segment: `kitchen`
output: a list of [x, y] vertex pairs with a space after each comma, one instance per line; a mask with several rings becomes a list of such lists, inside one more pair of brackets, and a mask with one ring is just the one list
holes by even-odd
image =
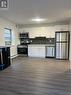
[[71, 95], [71, 0], [0, 0], [0, 95]]
[[[53, 25], [55, 26], [43, 27], [36, 27], [30, 28], [30, 25], [29, 27], [25, 29], [25, 28], [18, 30], [20, 31], [19, 34], [20, 35], [23, 37], [18, 36], [21, 38], [19, 38], [20, 40], [20, 45], [18, 47], [18, 51], [20, 48], [20, 52], [21, 51], [20, 47], [23, 47], [26, 43], [27, 52], [26, 49], [22, 49], [24, 50], [18, 54], [22, 54], [21, 53], [25, 54], [25, 50], [28, 57], [36, 57], [49, 58], [64, 59], [69, 59], [69, 40], [71, 39], [68, 39], [70, 37], [70, 33], [67, 33], [67, 32], [69, 29], [68, 25], [59, 25], [61, 26], [57, 25]], [[57, 40], [59, 37], [60, 37], [61, 38], [60, 39], [64, 38], [65, 40], [62, 40], [65, 41], [65, 43], [67, 38], [68, 45], [67, 49], [63, 50], [60, 51], [63, 52], [64, 55], [64, 52], [68, 51], [65, 55], [65, 57], [67, 53], [67, 58], [59, 58], [61, 57], [55, 58], [58, 56], [56, 55], [60, 50], [61, 49], [57, 50], [55, 49], [59, 46], [56, 46]], [[56, 38], [57, 36], [60, 35], [62, 36], [59, 36], [57, 39]], [[59, 56], [62, 56], [62, 54], [59, 54]], [[64, 46], [63, 49], [67, 47], [65, 46]], [[56, 33], [59, 32], [59, 33], [60, 34]], [[60, 47], [59, 45], [60, 49], [62, 46]], [[56, 31], [55, 29], [56, 27]], [[58, 41], [60, 42], [60, 40]], [[63, 42], [61, 41], [61, 43]], [[22, 31], [24, 32], [21, 32]], [[30, 32], [27, 32], [28, 31]], [[68, 34], [65, 34], [66, 33]]]

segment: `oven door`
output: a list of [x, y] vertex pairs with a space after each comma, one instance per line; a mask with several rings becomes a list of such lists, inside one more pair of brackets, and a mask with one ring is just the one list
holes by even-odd
[[28, 54], [28, 47], [18, 47], [17, 50], [18, 54]]

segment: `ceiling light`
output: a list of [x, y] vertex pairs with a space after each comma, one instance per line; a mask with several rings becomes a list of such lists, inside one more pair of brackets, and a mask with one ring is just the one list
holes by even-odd
[[46, 20], [45, 19], [37, 17], [37, 18], [32, 19], [32, 21], [38, 22], [42, 22]]

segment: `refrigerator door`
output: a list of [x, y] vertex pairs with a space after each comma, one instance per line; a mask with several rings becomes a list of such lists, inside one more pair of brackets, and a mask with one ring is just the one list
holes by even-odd
[[57, 33], [55, 34], [56, 38], [56, 42], [59, 42], [60, 40], [60, 33]]
[[64, 41], [68, 42], [68, 38], [69, 34], [68, 32], [64, 33], [66, 32], [61, 32], [63, 33], [59, 32], [61, 33], [56, 33], [56, 42], [64, 42]]
[[56, 43], [56, 58], [59, 59], [68, 59], [68, 43]]

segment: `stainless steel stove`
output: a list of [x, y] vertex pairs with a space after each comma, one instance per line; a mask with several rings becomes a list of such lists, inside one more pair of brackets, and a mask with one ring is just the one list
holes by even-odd
[[17, 49], [18, 54], [21, 54], [28, 55], [28, 45], [19, 45], [18, 44]]

